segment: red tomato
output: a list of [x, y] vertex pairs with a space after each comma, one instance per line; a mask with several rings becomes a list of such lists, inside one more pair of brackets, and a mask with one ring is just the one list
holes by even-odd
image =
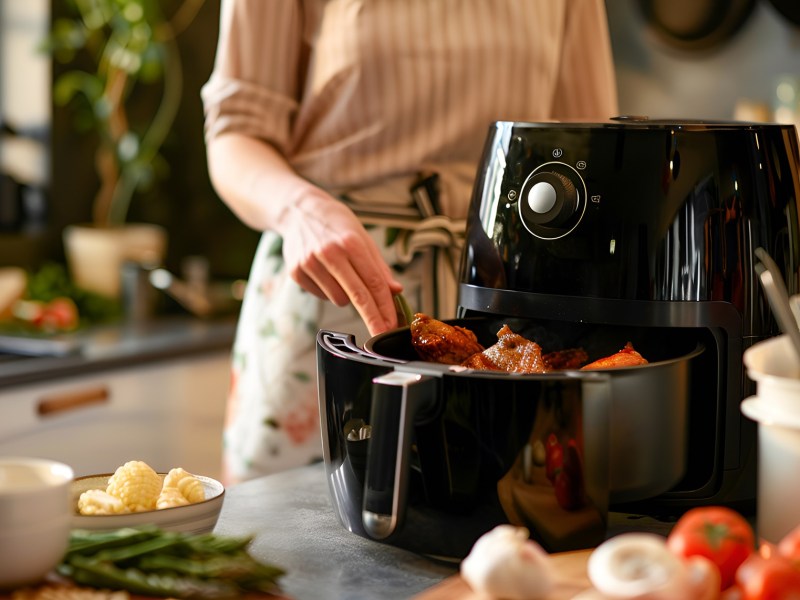
[[778, 552], [789, 559], [796, 567], [800, 568], [800, 526], [798, 526], [783, 537], [778, 544]]
[[720, 569], [721, 587], [722, 591], [734, 583], [737, 568], [756, 549], [753, 529], [745, 518], [734, 510], [719, 506], [707, 506], [694, 508], [686, 512], [674, 526], [667, 538], [667, 544], [672, 552], [685, 558], [698, 555], [709, 559]]
[[719, 600], [743, 600], [744, 597], [741, 588], [737, 584], [733, 584], [719, 594]]
[[759, 552], [752, 553], [742, 564], [736, 572], [736, 582], [742, 592], [741, 600], [800, 600], [800, 569], [795, 568], [791, 560], [780, 554], [774, 546], [763, 545]]
[[44, 308], [44, 313], [42, 317], [42, 326], [58, 330], [69, 330], [77, 327], [79, 319], [78, 309], [74, 301], [67, 297], [57, 297], [46, 304]]
[[584, 494], [583, 475], [580, 455], [575, 440], [569, 440], [563, 459], [563, 466], [556, 473], [554, 483], [555, 494], [557, 501], [561, 507], [567, 510], [575, 510], [584, 506]]
[[545, 472], [546, 476], [551, 482], [555, 482], [556, 474], [563, 466], [563, 448], [556, 435], [552, 432], [546, 440], [545, 449]]

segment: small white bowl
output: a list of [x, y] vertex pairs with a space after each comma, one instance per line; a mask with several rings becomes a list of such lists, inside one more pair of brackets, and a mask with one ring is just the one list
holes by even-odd
[[796, 498], [800, 493], [800, 479], [796, 476], [800, 468], [800, 412], [784, 412], [780, 407], [754, 395], [744, 400], [741, 405], [741, 410], [744, 415], [758, 423], [758, 469], [757, 492], [757, 526], [759, 537], [773, 543], [777, 543], [800, 522], [800, 503], [787, 501], [787, 498]]
[[[226, 489], [219, 481], [205, 476], [195, 475], [203, 486], [205, 493], [205, 500], [184, 506], [116, 515], [80, 515], [77, 511], [77, 502], [82, 492], [93, 489], [106, 490], [108, 479], [114, 474], [110, 473], [76, 478], [72, 485], [72, 504], [73, 508], [72, 527], [77, 529], [92, 530], [109, 530], [147, 525], [157, 525], [161, 530], [191, 533], [204, 533], [211, 532], [215, 526], [221, 510]], [[167, 475], [160, 473], [162, 479]]]
[[794, 348], [788, 335], [782, 334], [754, 344], [744, 352], [744, 362], [749, 371], [753, 372], [755, 381], [765, 376], [800, 380], [800, 358], [796, 354]]
[[774, 405], [780, 406], [782, 410], [800, 414], [800, 358], [796, 354], [789, 337], [784, 334], [755, 344], [744, 352], [743, 359], [747, 372], [748, 377], [756, 383], [757, 396]]
[[68, 546], [72, 512], [70, 493], [70, 487], [74, 474], [72, 468], [62, 463], [46, 459], [0, 457], [0, 589], [10, 589], [37, 582], [53, 569], [61, 560]]

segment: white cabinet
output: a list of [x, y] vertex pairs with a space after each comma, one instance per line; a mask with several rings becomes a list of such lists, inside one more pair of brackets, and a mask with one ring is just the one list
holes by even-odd
[[216, 352], [208, 354], [188, 356], [44, 382], [0, 389], [0, 455], [17, 455], [51, 457], [72, 465], [77, 475], [110, 472], [128, 460], [144, 460], [160, 472], [179, 466], [191, 472], [219, 478], [221, 469], [221, 439], [225, 405], [229, 382], [229, 352]]

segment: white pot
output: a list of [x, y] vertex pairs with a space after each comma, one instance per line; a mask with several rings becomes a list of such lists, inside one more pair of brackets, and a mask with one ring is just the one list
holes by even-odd
[[76, 224], [67, 226], [63, 233], [63, 238], [68, 267], [74, 283], [81, 288], [112, 298], [119, 298], [121, 290], [121, 271], [124, 263], [130, 261], [143, 265], [155, 267], [163, 264], [167, 246], [167, 233], [160, 225], [141, 223], [131, 223], [118, 226], [102, 227], [89, 224]]

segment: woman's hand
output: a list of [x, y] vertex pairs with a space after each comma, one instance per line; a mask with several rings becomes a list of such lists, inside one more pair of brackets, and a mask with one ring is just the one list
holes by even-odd
[[281, 154], [269, 144], [240, 133], [231, 132], [216, 137], [208, 143], [209, 172], [216, 190], [243, 223], [257, 230], [275, 229], [283, 238], [283, 256], [292, 278], [304, 289], [339, 306], [352, 302], [373, 336], [397, 325], [396, 312], [392, 295], [402, 291], [402, 285], [394, 279], [378, 248], [354, 213], [340, 201], [296, 174]]
[[353, 212], [340, 201], [317, 189], [307, 188], [301, 198], [287, 209], [283, 216], [280, 230], [283, 236], [283, 256], [292, 278], [307, 291], [342, 307], [351, 302], [362, 318], [372, 336], [398, 326], [393, 295], [402, 291], [402, 285], [395, 280], [378, 247]]

